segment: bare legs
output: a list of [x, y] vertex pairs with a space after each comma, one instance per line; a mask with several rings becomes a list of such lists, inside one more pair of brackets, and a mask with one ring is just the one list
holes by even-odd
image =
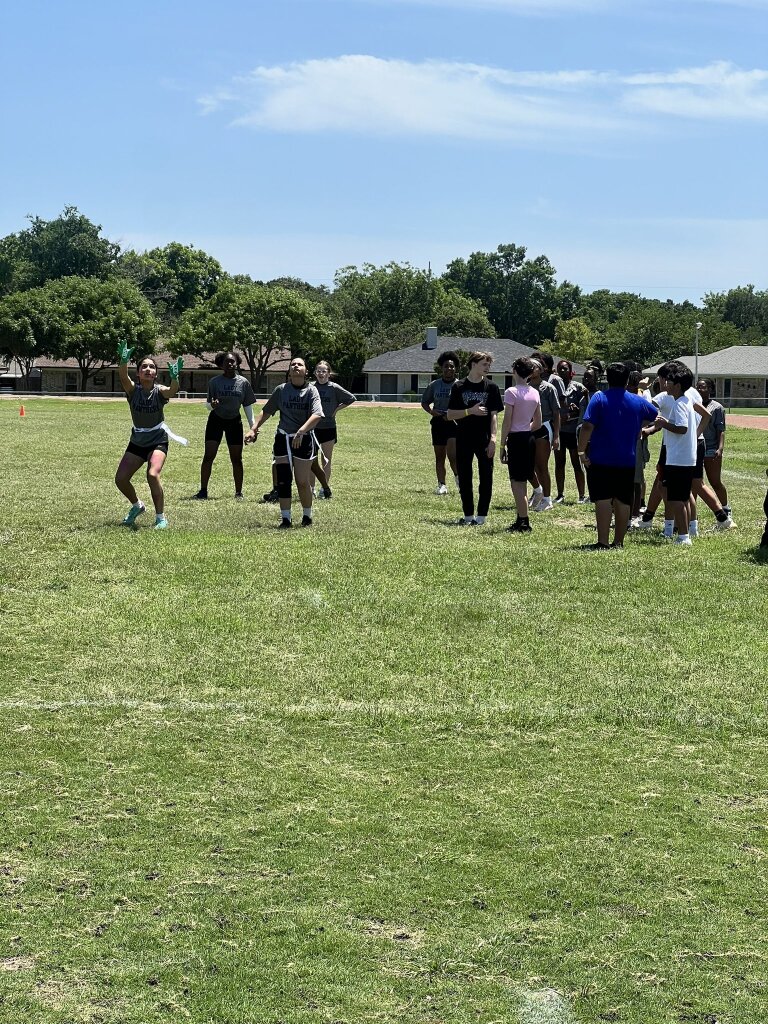
[[[115, 484], [123, 495], [134, 505], [139, 501], [132, 479], [136, 473], [144, 465], [144, 460], [134, 454], [126, 453], [119, 464], [115, 477]], [[160, 476], [166, 457], [166, 453], [156, 448], [152, 453], [147, 463], [147, 480], [156, 514], [161, 516], [164, 511], [164, 491], [160, 480]]]

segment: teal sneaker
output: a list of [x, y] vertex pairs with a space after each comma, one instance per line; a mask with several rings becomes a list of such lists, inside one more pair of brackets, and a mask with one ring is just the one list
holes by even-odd
[[122, 525], [129, 527], [133, 527], [137, 518], [146, 511], [146, 507], [143, 502], [139, 501], [138, 504], [132, 506], [129, 512], [123, 520]]
[[157, 516], [156, 521], [153, 528], [157, 530], [163, 529], [167, 529], [169, 525], [167, 519], [163, 516]]

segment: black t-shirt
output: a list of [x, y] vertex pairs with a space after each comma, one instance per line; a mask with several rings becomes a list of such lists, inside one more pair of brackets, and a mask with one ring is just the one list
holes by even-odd
[[479, 404], [485, 405], [488, 410], [488, 416], [466, 416], [457, 420], [457, 440], [463, 438], [467, 440], [488, 442], [491, 438], [491, 413], [503, 411], [503, 400], [498, 385], [485, 379], [475, 383], [466, 378], [453, 384], [448, 404], [449, 409], [466, 409]]

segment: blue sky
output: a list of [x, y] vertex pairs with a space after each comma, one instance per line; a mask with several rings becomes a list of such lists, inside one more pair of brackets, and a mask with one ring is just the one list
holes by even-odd
[[28, 213], [51, 217], [73, 204], [126, 247], [142, 249], [176, 240], [204, 248], [228, 270], [266, 279], [287, 274], [330, 285], [339, 266], [397, 260], [440, 272], [450, 259], [510, 241], [551, 258], [559, 280], [680, 300], [750, 282], [765, 289], [768, 260], [768, 0], [236, 0], [70, 1], [7, 0], [0, 24], [3, 158], [0, 162], [0, 235], [23, 228]]

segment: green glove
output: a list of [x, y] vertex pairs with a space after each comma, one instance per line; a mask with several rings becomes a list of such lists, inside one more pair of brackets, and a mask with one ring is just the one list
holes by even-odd
[[127, 365], [134, 350], [134, 349], [128, 347], [127, 342], [120, 342], [118, 349], [118, 356], [121, 365]]
[[183, 358], [179, 357], [176, 361], [168, 364], [168, 371], [172, 380], [178, 382], [180, 373], [183, 367]]

